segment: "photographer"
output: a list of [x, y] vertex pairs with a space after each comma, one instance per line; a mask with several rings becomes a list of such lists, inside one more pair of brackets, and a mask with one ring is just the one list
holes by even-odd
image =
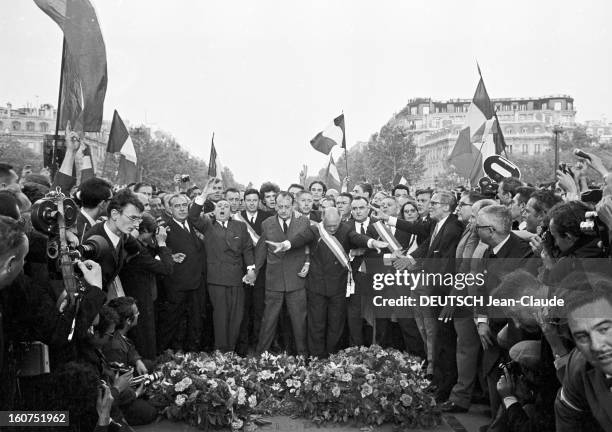
[[108, 292], [111, 298], [122, 295], [122, 288], [116, 279], [128, 256], [137, 254], [139, 250], [138, 241], [130, 235], [133, 230], [137, 230], [142, 220], [142, 214], [144, 207], [140, 200], [130, 190], [124, 189], [111, 198], [107, 208], [108, 220], [104, 222], [99, 222], [86, 232], [84, 236], [84, 241], [95, 235], [103, 237], [111, 248], [102, 252], [101, 256], [97, 259], [102, 268], [102, 280], [104, 290]]
[[598, 232], [586, 233], [581, 229], [581, 223], [586, 222], [585, 213], [589, 211], [589, 207], [580, 201], [571, 201], [557, 204], [548, 212], [549, 222], [549, 236], [545, 235], [541, 254], [545, 268], [543, 275], [543, 282], [547, 284], [555, 284], [561, 281], [572, 272], [582, 272], [597, 269], [597, 266], [606, 265], [602, 260], [591, 260], [595, 258], [604, 258], [603, 250], [599, 246], [600, 238]]
[[[2, 382], [7, 383], [6, 389], [0, 396], [4, 398], [0, 405], [9, 408], [14, 404], [14, 392], [16, 381], [16, 348], [20, 342], [39, 340], [63, 350], [66, 344], [76, 312], [74, 302], [64, 303], [57, 309], [48, 289], [33, 284], [31, 280], [23, 274], [23, 268], [29, 248], [28, 239], [20, 224], [8, 217], [0, 216], [0, 313], [0, 367], [3, 378]], [[100, 266], [92, 261], [79, 262], [78, 265], [83, 275], [85, 291], [75, 324], [75, 334], [79, 337], [85, 333], [104, 301], [104, 296], [100, 288], [102, 284]]]
[[[113, 336], [104, 346], [102, 350], [105, 357], [108, 362], [119, 364], [125, 367], [133, 367], [138, 375], [146, 375], [152, 366], [152, 362], [148, 361], [148, 368], [132, 342], [127, 336], [129, 330], [136, 327], [138, 323], [139, 311], [135, 301], [132, 297], [119, 297], [110, 301], [108, 306], [116, 312], [120, 319]], [[119, 402], [119, 406], [129, 425], [144, 425], [153, 422], [157, 415], [157, 410], [141, 397], [144, 392], [144, 383], [141, 383], [133, 392], [134, 398]]]
[[143, 219], [139, 226], [138, 239], [140, 250], [139, 254], [128, 259], [120, 274], [120, 278], [125, 288], [125, 294], [135, 298], [140, 310], [139, 325], [131, 330], [130, 335], [138, 350], [147, 358], [153, 358], [157, 355], [154, 303], [157, 297], [158, 289], [157, 276], [166, 276], [172, 273], [174, 264], [172, 252], [166, 245], [166, 228], [157, 226], [155, 219], [147, 213], [142, 214]]
[[108, 203], [112, 196], [112, 185], [106, 181], [102, 179], [94, 177], [84, 181], [80, 185], [76, 195], [81, 204], [81, 209], [77, 216], [75, 225], [71, 228], [75, 233], [81, 242], [86, 232], [97, 223], [97, 221], [101, 216], [106, 215]]

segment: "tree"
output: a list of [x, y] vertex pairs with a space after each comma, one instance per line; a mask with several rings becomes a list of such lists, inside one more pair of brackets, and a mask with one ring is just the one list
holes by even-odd
[[5, 135], [0, 135], [0, 162], [12, 165], [17, 173], [19, 174], [25, 165], [28, 164], [32, 166], [33, 172], [37, 172], [41, 169], [43, 164], [42, 155], [38, 154], [12, 137]]

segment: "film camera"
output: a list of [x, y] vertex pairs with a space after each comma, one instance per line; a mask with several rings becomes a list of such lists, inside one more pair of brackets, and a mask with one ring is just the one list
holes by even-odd
[[76, 265], [77, 260], [96, 259], [109, 249], [108, 243], [103, 236], [93, 236], [87, 239], [83, 244], [76, 246], [70, 245], [66, 238], [66, 230], [75, 224], [80, 209], [73, 200], [65, 196], [59, 189], [51, 192], [43, 198], [34, 203], [31, 210], [31, 218], [33, 227], [38, 231], [48, 236], [47, 249], [47, 255], [56, 266], [50, 270], [61, 271], [62, 259], [68, 258], [77, 274], [81, 272]]
[[174, 177], [174, 182], [177, 183], [186, 183], [190, 182], [190, 176], [186, 174], [176, 174]]

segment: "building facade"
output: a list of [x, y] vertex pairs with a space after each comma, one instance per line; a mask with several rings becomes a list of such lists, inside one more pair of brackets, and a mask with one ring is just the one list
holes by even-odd
[[[554, 95], [535, 98], [504, 98], [492, 100], [504, 135], [507, 154], [537, 155], [548, 150], [552, 136], [552, 129], [556, 124], [566, 128], [574, 128], [576, 111], [573, 98], [567, 95]], [[410, 100], [405, 108], [396, 115], [395, 121], [416, 132], [415, 140], [418, 153], [423, 156], [426, 170], [420, 184], [425, 185], [433, 185], [436, 177], [443, 175], [448, 171], [446, 160], [452, 150], [460, 130], [465, 126], [467, 113], [472, 99], [452, 99], [445, 101], [436, 101], [429, 98], [418, 98]]]
[[[7, 136], [32, 150], [43, 158], [43, 142], [46, 135], [53, 135], [55, 131], [57, 111], [51, 104], [43, 104], [39, 108], [33, 107], [13, 108], [11, 104], [7, 103], [6, 107], [0, 107], [0, 135]], [[110, 126], [107, 121], [103, 123], [100, 133], [85, 133], [84, 142], [90, 146], [95, 172], [102, 172], [106, 151]]]

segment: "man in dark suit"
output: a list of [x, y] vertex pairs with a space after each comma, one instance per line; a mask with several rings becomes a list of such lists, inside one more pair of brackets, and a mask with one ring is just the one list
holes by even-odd
[[[486, 305], [490, 294], [497, 286], [503, 276], [519, 268], [523, 268], [534, 273], [538, 264], [532, 259], [533, 253], [528, 241], [520, 238], [511, 232], [512, 218], [509, 208], [502, 205], [491, 205], [483, 208], [478, 212], [476, 229], [481, 241], [489, 246], [484, 255], [485, 284], [478, 288], [477, 295], [483, 296]], [[475, 307], [477, 328], [484, 351], [482, 363], [484, 375], [486, 375], [492, 415], [495, 416], [501, 402], [496, 391], [496, 385], [501, 373], [497, 366], [507, 353], [497, 344], [496, 335], [507, 323], [507, 319], [489, 318], [486, 307]]]
[[[243, 318], [241, 326], [239, 339], [236, 350], [239, 354], [244, 355], [248, 352], [249, 345], [256, 346], [263, 316], [265, 291], [265, 263], [264, 266], [257, 276], [254, 286], [245, 285], [244, 289], [245, 293], [245, 305]], [[262, 222], [274, 214], [260, 209], [260, 197], [259, 192], [255, 189], [247, 189], [244, 194], [245, 209], [240, 214], [241, 219], [245, 221], [252, 229], [257, 237], [252, 236], [253, 244], [255, 246], [262, 231]]]
[[352, 195], [347, 192], [341, 192], [336, 198], [336, 206], [339, 210], [342, 216], [342, 222], [349, 221], [351, 218], [351, 203], [353, 199]]
[[[363, 331], [363, 320], [364, 316], [362, 312], [363, 307], [362, 303], [371, 297], [369, 294], [372, 290], [372, 275], [368, 271], [365, 261], [365, 249], [361, 248], [355, 248], [350, 250], [349, 254], [353, 257], [351, 264], [355, 285], [355, 292], [348, 298], [347, 309], [347, 322], [349, 333], [349, 346], [360, 346], [364, 345]], [[351, 203], [351, 212], [352, 218], [347, 224], [359, 234], [366, 234], [368, 230], [369, 225], [378, 221], [369, 215], [370, 212], [368, 199], [362, 196], [356, 196]]]
[[376, 216], [384, 220], [385, 220], [388, 225], [397, 227], [401, 230], [417, 236], [416, 240], [419, 245], [423, 244], [430, 236], [432, 231], [437, 222], [430, 217], [430, 205], [433, 192], [429, 189], [425, 189], [423, 190], [417, 190], [416, 194], [417, 198], [417, 209], [419, 213], [419, 217], [416, 221], [412, 222], [397, 218], [396, 215], [386, 215], [382, 212], [377, 212]]
[[77, 193], [77, 197], [81, 203], [81, 209], [77, 216], [75, 224], [71, 229], [77, 236], [81, 244], [85, 234], [96, 222], [101, 215], [106, 215], [108, 203], [112, 196], [112, 185], [102, 178], [93, 177], [83, 182], [79, 187]]
[[[164, 350], [170, 347], [174, 343], [173, 348], [183, 348], [187, 350], [198, 350], [201, 328], [201, 318], [200, 314], [202, 293], [204, 289], [206, 258], [204, 246], [195, 229], [187, 220], [189, 203], [187, 196], [180, 194], [174, 194], [169, 201], [172, 217], [168, 222], [169, 233], [165, 243], [175, 254], [180, 253], [183, 261], [175, 262], [173, 273], [164, 278], [158, 301], [159, 310], [158, 331], [158, 350]], [[186, 335], [179, 334], [182, 319], [186, 317]]]
[[225, 199], [218, 200], [214, 212], [215, 218], [214, 222], [206, 215], [201, 216], [204, 199], [201, 195], [196, 197], [189, 211], [189, 221], [206, 237], [204, 242], [207, 259], [207, 275], [208, 291], [213, 308], [213, 316], [215, 339], [215, 348], [223, 352], [234, 351], [237, 341], [244, 311], [244, 290], [242, 283], [245, 266], [254, 281], [255, 277], [252, 239], [249, 235], [245, 223], [230, 219], [231, 214], [229, 201]]
[[[431, 234], [408, 259], [416, 259], [426, 274], [455, 274], [455, 267], [456, 249], [463, 231], [463, 225], [453, 213], [456, 206], [456, 200], [455, 195], [447, 191], [439, 191], [432, 196], [430, 203], [430, 218], [436, 222]], [[456, 365], [456, 334], [451, 322], [437, 319], [441, 311], [440, 307], [425, 306], [418, 309], [424, 314], [424, 323], [427, 334], [427, 342], [428, 348], [431, 352], [430, 336], [433, 335], [433, 376], [432, 385], [437, 388], [436, 400], [447, 400], [451, 390], [456, 381], [457, 376]], [[445, 286], [424, 286], [420, 291], [422, 297], [435, 296], [448, 297], [450, 289]]]
[[283, 302], [286, 301], [292, 325], [298, 355], [307, 355], [306, 336], [306, 300], [305, 279], [297, 275], [302, 271], [306, 260], [305, 247], [294, 248], [290, 250], [277, 252], [272, 248], [268, 246], [267, 241], [282, 242], [301, 231], [309, 228], [310, 224], [307, 219], [294, 217], [293, 206], [294, 197], [286, 192], [282, 192], [277, 195], [275, 204], [277, 216], [266, 219], [262, 224], [262, 233], [255, 250], [256, 272], [260, 272], [266, 262], [266, 286], [264, 315], [256, 351], [260, 353], [268, 350], [275, 336], [278, 319]]
[[128, 256], [137, 254], [140, 248], [137, 239], [130, 235], [134, 230], [138, 231], [144, 207], [139, 199], [128, 188], [116, 193], [109, 202], [107, 209], [108, 219], [104, 222], [99, 222], [89, 229], [83, 236], [84, 241], [94, 236], [99, 236], [105, 239], [108, 247], [96, 260], [102, 266], [103, 286], [110, 298], [124, 295], [121, 285], [116, 279], [122, 268]]
[[[308, 347], [310, 356], [324, 357], [337, 351], [337, 346], [344, 330], [346, 315], [347, 296], [348, 256], [347, 252], [352, 248], [379, 248], [386, 247], [387, 243], [375, 240], [365, 235], [357, 233], [351, 224], [341, 222], [341, 213], [334, 207], [323, 210], [323, 226], [311, 226], [309, 230], [304, 230], [289, 239], [292, 248], [308, 243], [310, 247], [311, 266], [308, 274], [307, 295], [308, 315]], [[326, 241], [319, 229], [333, 236], [337, 243], [329, 237]], [[335, 253], [345, 254], [339, 258], [329, 246], [342, 248]], [[346, 262], [341, 261], [345, 258]]]

